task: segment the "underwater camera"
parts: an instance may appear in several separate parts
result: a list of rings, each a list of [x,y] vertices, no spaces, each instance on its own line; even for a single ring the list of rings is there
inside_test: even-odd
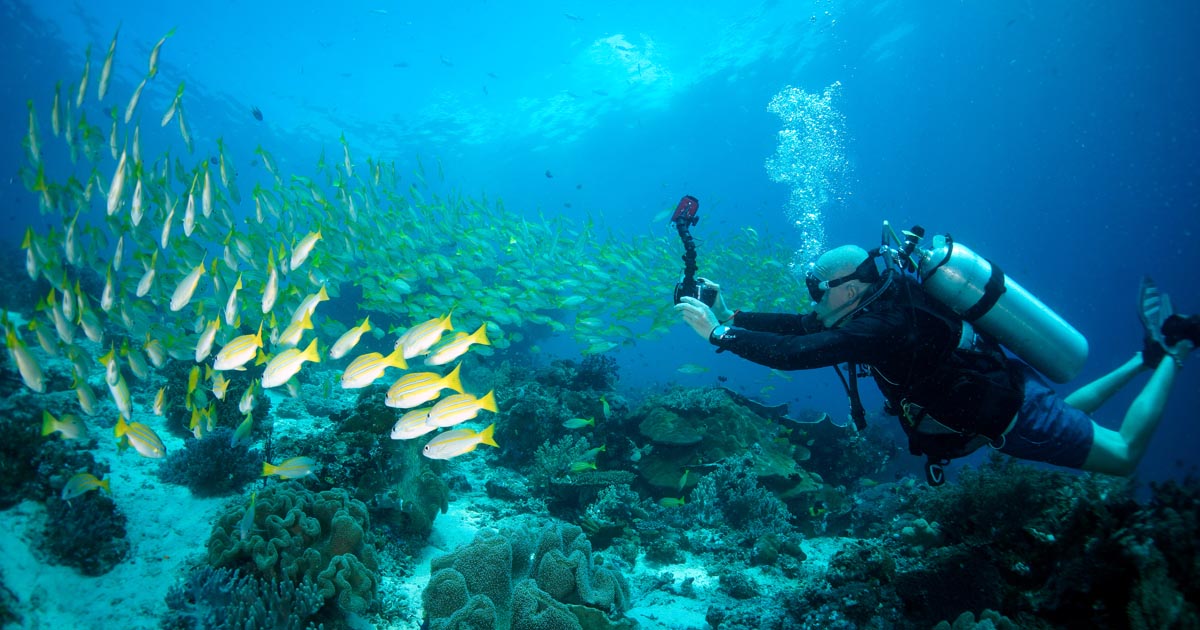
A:
[[[685,265],[683,278],[676,285],[674,291],[674,303],[679,304],[683,297],[691,297],[697,299],[711,307],[715,302],[717,295],[717,291],[697,282],[695,276],[697,270],[695,242],[689,231],[690,227],[697,224],[699,219],[698,214],[699,200],[691,195],[685,195],[681,199],[671,218],[671,222],[675,225],[684,246],[685,252],[682,257]]]

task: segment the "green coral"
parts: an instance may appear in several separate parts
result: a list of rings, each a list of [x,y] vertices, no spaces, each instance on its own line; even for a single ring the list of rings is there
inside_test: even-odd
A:
[[[306,579],[315,583],[324,600],[344,612],[362,613],[374,606],[378,581],[378,565],[369,528],[369,518],[366,506],[341,489],[314,492],[295,482],[270,486],[257,494],[250,532],[241,532],[247,505],[240,504],[218,517],[208,544],[208,560],[213,567],[239,569],[264,578],[290,581],[298,585]]]
[[[550,523],[535,531],[521,525],[500,531],[486,529],[480,531],[472,542],[432,561],[430,582],[423,594],[424,608],[433,630],[498,628],[502,630],[606,629],[631,627],[621,614],[629,607],[628,585],[620,572],[594,562],[590,543],[580,527]]]

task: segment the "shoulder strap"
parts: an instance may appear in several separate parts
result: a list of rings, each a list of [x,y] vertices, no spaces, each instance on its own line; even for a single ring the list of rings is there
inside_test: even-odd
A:
[[[846,391],[849,399],[850,409],[850,415],[857,430],[861,432],[866,429],[865,409],[862,403],[858,390],[857,377],[858,379],[858,365],[855,363],[848,363],[847,368],[849,375],[849,380],[843,375],[839,366],[834,364],[834,368]]]

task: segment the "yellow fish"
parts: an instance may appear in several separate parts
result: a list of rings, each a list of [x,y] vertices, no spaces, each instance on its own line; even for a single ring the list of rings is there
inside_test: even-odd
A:
[[[316,232],[308,233],[293,249],[290,261],[290,269],[295,270],[303,264],[313,249],[317,241],[322,238],[320,228]]]
[[[157,250],[152,253],[150,262],[146,267],[145,271],[138,283],[135,293],[136,297],[143,297],[151,290],[156,274],[156,264],[158,252]],[[114,269],[116,268],[116,264],[114,260]]]
[[[449,396],[439,401],[429,412],[427,423],[440,428],[450,427],[474,418],[480,410],[487,410],[494,413],[498,412],[493,392],[489,391],[486,395],[477,399],[474,395],[464,393]]]
[[[495,424],[492,424],[479,433],[467,428],[454,430],[442,433],[431,440],[423,449],[423,454],[427,457],[433,459],[449,459],[472,451],[480,444],[487,444],[494,447],[499,447],[493,438]]]
[[[213,366],[215,370],[243,370],[246,363],[255,358],[256,350],[263,347],[262,330],[262,322],[259,327],[257,333],[244,335],[235,338],[225,345],[217,355]]]
[[[86,427],[81,420],[76,416],[69,414],[64,415],[62,419],[58,419],[47,411],[43,410],[43,415],[42,436],[50,435],[51,433],[58,432],[66,439],[76,440],[86,436],[87,432]]]
[[[484,345],[491,345],[486,335],[486,324],[482,324],[474,333],[468,335],[462,332],[452,341],[442,346],[431,354],[424,362],[428,365],[443,365],[452,361],[466,353],[471,345],[475,344]]]
[[[170,310],[176,312],[188,305],[198,285],[200,279],[206,272],[204,260],[192,269],[180,282],[177,286],[173,294],[170,304]]]
[[[42,370],[39,365],[23,342],[16,336],[14,330],[10,327],[6,335],[6,342],[11,356],[17,363],[19,372],[26,386],[32,390],[40,393],[45,391],[45,384]]]
[[[215,397],[219,400],[224,400],[230,382],[219,372],[213,377],[212,384],[212,391]]]
[[[165,393],[166,395],[166,387],[162,387],[157,392],[153,406],[153,413],[157,416],[162,416],[165,414],[166,400]]]
[[[107,92],[113,65],[113,59],[118,38],[120,28],[119,25],[116,32],[115,32],[102,67],[98,90],[98,96],[101,101],[104,99]]]
[[[238,291],[243,288],[242,275],[239,274],[227,300],[224,312],[226,325],[234,326],[238,318],[238,306],[237,297]]]
[[[431,319],[409,329],[396,341],[396,347],[404,347],[404,359],[409,359],[424,353],[438,341],[444,331],[452,330],[451,315],[447,313],[444,317]]]
[[[117,212],[121,205],[124,186],[126,177],[127,166],[127,153],[124,149],[121,154],[109,188],[107,199],[107,215],[111,216]]]
[[[72,386],[76,391],[78,400],[83,411],[88,415],[95,415],[96,399],[93,391],[85,379],[80,379],[78,371],[73,370],[73,377],[74,381]]]
[[[245,414],[249,414],[256,407],[256,401],[254,395],[254,389],[257,381],[252,381],[250,385],[243,394],[239,402],[239,411]]]
[[[380,378],[388,367],[407,369],[407,364],[403,357],[402,348],[398,348],[386,357],[379,353],[368,353],[355,358],[342,374],[341,381],[341,386],[345,389],[361,388],[370,385]]]
[[[431,408],[414,409],[406,413],[396,422],[391,431],[390,436],[392,440],[403,440],[415,438],[437,429],[437,427],[426,423]]]
[[[267,281],[264,288],[261,305],[263,314],[270,312],[277,299],[279,290],[278,281],[278,273],[275,265],[273,253],[268,252],[268,264]]]
[[[64,486],[61,493],[61,499],[66,501],[83,495],[92,490],[102,489],[111,495],[110,483],[108,479],[100,480],[91,473],[81,472],[71,477]]]
[[[298,479],[315,473],[318,467],[317,463],[313,458],[304,456],[290,458],[277,465],[268,462],[264,462],[262,476],[278,476],[284,479]]]
[[[434,372],[426,372],[406,374],[394,383],[388,390],[385,404],[390,407],[405,408],[415,407],[423,403],[436,398],[442,389],[451,389],[459,393],[464,393],[459,374],[461,368],[461,364],[444,377]]]
[[[205,328],[199,338],[195,351],[195,359],[197,363],[201,363],[211,354],[217,333],[220,327],[220,318],[214,318]]]
[[[151,428],[141,422],[126,423],[125,415],[120,415],[113,434],[119,439],[119,451],[131,446],[142,456],[155,459],[165,457],[165,448],[158,436]]]
[[[324,286],[323,285],[317,293],[306,296],[294,312],[291,318],[291,323],[295,323],[300,321],[306,316],[311,316],[317,305],[321,302],[329,300],[329,296]]]
[[[290,348],[278,354],[268,364],[262,376],[262,385],[264,389],[278,386],[285,383],[300,370],[304,362],[320,363],[320,359],[317,349],[317,341],[315,338],[303,352],[295,348]]]
[[[339,359],[352,349],[357,344],[364,333],[371,330],[369,323],[369,317],[366,317],[360,325],[349,329],[334,343],[330,350],[329,355],[331,359]]]
[[[119,370],[118,370],[116,382],[109,384],[110,392],[117,407],[120,412],[127,417],[132,416],[132,404],[130,395],[127,384]]]
[[[306,313],[299,321],[294,321],[280,333],[276,342],[279,347],[294,347],[299,344],[303,336],[305,330],[311,330],[313,327],[310,315]]]

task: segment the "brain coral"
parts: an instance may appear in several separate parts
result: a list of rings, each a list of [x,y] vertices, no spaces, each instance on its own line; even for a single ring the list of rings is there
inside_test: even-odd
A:
[[[316,584],[327,603],[347,612],[363,613],[375,603],[378,565],[374,548],[370,541],[368,512],[364,504],[351,498],[344,490],[336,489],[318,492],[307,489],[297,482],[269,486],[258,493],[248,531],[243,531],[249,501],[226,512],[218,518],[208,543],[208,560],[213,567],[241,569],[264,578],[289,581],[298,584],[307,579]]]

